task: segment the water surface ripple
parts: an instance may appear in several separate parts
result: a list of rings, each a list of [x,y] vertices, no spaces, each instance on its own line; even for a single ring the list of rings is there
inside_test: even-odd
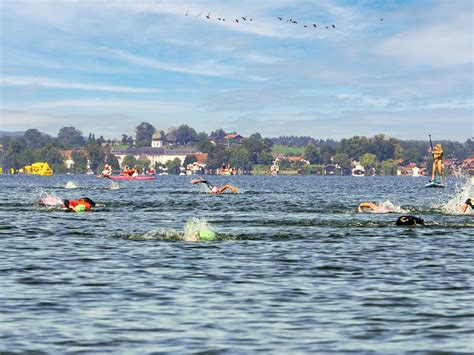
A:
[[[242,190],[241,194],[209,195],[190,183],[191,177],[160,176],[154,181],[130,181],[119,183],[119,189],[110,189],[110,182],[96,177],[58,175],[50,178],[25,176],[0,176],[0,351],[89,352],[151,353],[156,352],[306,353],[323,352],[447,352],[470,353],[474,352],[473,241],[474,220],[471,215],[448,215],[440,207],[454,195],[455,179],[445,190],[423,189],[424,179],[380,177],[208,177],[216,184],[231,182]],[[363,214],[356,212],[358,203],[369,200],[390,202],[425,219],[427,226],[412,228],[395,227],[394,222],[401,213]],[[61,198],[90,197],[101,205],[92,213],[75,214],[37,205],[37,201],[47,193]],[[217,241],[193,243],[181,241],[185,224],[194,218],[205,220],[217,233]],[[67,181],[73,181],[78,188],[66,189]]]

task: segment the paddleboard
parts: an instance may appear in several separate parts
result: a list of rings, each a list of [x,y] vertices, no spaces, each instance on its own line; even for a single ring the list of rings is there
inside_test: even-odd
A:
[[[445,186],[446,185],[434,182],[430,182],[426,184],[425,183],[425,187],[435,187],[444,188]]]

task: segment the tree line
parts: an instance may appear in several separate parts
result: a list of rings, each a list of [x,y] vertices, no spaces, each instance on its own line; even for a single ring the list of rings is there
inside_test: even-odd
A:
[[[264,138],[257,132],[234,144],[225,138],[230,133],[218,128],[210,133],[200,132],[185,124],[162,131],[157,131],[153,125],[147,122],[142,122],[136,127],[134,136],[123,135],[119,143],[124,147],[149,147],[154,134],[158,133],[165,144],[181,146],[195,146],[200,151],[208,154],[207,168],[216,169],[226,163],[249,173],[254,166],[270,166],[275,158],[272,154],[272,145],[279,144],[296,147],[305,147],[303,156],[311,165],[320,166],[332,164],[348,170],[352,160],[359,160],[364,167],[382,169],[386,174],[391,174],[400,160],[406,164],[411,163],[422,164],[431,156],[428,152],[429,141],[400,140],[380,134],[373,137],[356,136],[339,141],[319,139],[308,137],[286,136],[275,138]],[[47,161],[58,174],[64,172],[85,173],[88,166],[94,171],[101,170],[104,164],[110,164],[115,170],[120,168],[116,157],[111,153],[113,141],[102,136],[97,139],[92,132],[85,138],[81,131],[73,127],[62,127],[55,138],[36,129],[28,129],[24,134],[4,135],[0,137],[1,151],[1,164],[5,172],[10,168],[18,169],[38,161]],[[465,143],[444,140],[435,142],[442,144],[445,152],[445,158],[463,159],[474,154],[474,142],[469,138]],[[67,170],[64,164],[65,158],[63,150],[72,150],[73,167]],[[146,167],[150,162],[142,158],[133,160],[126,156],[128,164]],[[175,161],[168,164],[172,171],[179,171],[180,161]],[[185,163],[192,163],[196,158],[191,156],[186,158]],[[282,162],[283,166],[291,167],[289,162]]]

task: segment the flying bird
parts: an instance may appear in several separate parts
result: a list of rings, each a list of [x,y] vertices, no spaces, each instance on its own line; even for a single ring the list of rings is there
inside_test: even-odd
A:
[[[282,18],[282,17],[278,17],[278,18],[281,22]]]
[[[237,19],[233,20],[237,23],[239,23],[239,20]]]
[[[312,25],[314,26],[312,27],[317,28],[317,25],[315,24]]]
[[[247,19],[246,17],[242,17],[242,18],[245,22]]]
[[[210,13],[209,11],[208,15],[204,16],[208,19],[210,19]]]

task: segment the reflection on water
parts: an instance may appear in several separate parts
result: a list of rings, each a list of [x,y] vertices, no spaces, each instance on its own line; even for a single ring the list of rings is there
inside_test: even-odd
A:
[[[245,353],[258,351],[269,353],[359,352],[442,351],[472,352],[473,312],[473,214],[458,214],[456,208],[471,191],[465,180],[454,180],[443,190],[425,189],[423,179],[380,177],[209,177],[214,184],[231,183],[241,189],[241,194],[208,195],[191,185],[189,177],[164,176],[152,181],[126,181],[113,190],[109,181],[88,176],[74,176],[77,189],[65,188],[69,177],[0,176],[0,290],[0,351],[172,352],[177,353],[201,351]],[[88,196],[99,204],[94,213],[64,213],[53,203],[47,206],[37,204],[42,199],[58,201]],[[356,212],[358,204],[364,201],[390,202],[393,212],[385,214],[365,214]],[[406,210],[425,219],[426,227],[396,227],[393,222]],[[196,241],[199,232],[208,229],[217,233],[214,241]]]

